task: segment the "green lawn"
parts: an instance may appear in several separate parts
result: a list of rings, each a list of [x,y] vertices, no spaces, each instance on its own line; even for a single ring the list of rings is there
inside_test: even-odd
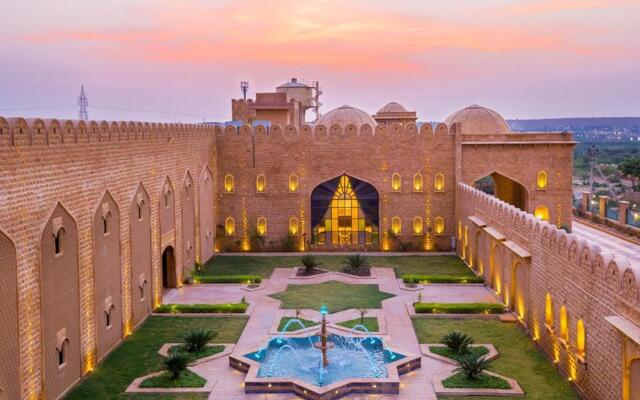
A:
[[[452,331],[459,331],[472,336],[476,343],[489,343],[495,346],[500,355],[497,359],[491,362],[490,370],[517,380],[526,394],[526,399],[547,400],[576,400],[580,398],[568,382],[556,370],[551,362],[539,351],[535,347],[531,339],[526,336],[513,324],[502,323],[494,320],[468,319],[463,320],[414,318],[413,324],[420,343],[438,343],[443,336]],[[491,400],[495,397],[477,397],[440,397],[441,400]],[[501,397],[501,399],[520,399],[517,397]]]
[[[335,281],[330,281],[325,283],[310,285],[288,285],[284,292],[276,293],[269,296],[282,301],[281,308],[290,309],[310,309],[319,310],[322,305],[327,305],[330,313],[334,313],[348,309],[380,308],[380,302],[385,299],[393,297],[393,295],[379,291],[378,285],[360,284],[351,285]]]
[[[368,332],[376,332],[379,330],[378,319],[375,317],[364,317],[363,321],[359,318],[351,320],[340,322],[336,324],[350,329],[360,324],[367,328]],[[357,330],[361,332],[361,329]]]
[[[164,343],[179,343],[183,341],[182,336],[191,329],[195,328],[210,329],[217,333],[213,342],[222,343],[233,343],[237,341],[247,321],[247,317],[224,317],[202,318],[172,317],[155,317],[151,316],[145,322],[142,327],[129,337],[100,364],[94,370],[80,385],[68,395],[65,399],[90,400],[115,399],[173,399],[207,399],[206,395],[199,394],[185,395],[124,395],[124,391],[131,382],[136,378],[162,369],[162,357],[157,352]]]
[[[454,351],[447,347],[434,346],[430,346],[429,349],[432,353],[452,359],[456,361],[461,360],[464,355],[457,354]],[[475,347],[469,347],[469,352],[477,357],[484,356],[482,355],[488,354],[489,350],[485,347],[479,347],[473,346]]]
[[[367,256],[373,267],[389,267],[394,268],[397,277],[408,274],[448,275],[473,277],[471,270],[456,256]],[[269,278],[274,268],[302,266],[300,259],[303,254],[299,256],[217,256],[208,261],[201,271],[200,276],[213,275],[258,275],[264,278]],[[321,268],[338,271],[342,269],[346,254],[333,256],[316,256]]]
[[[463,373],[459,372],[443,380],[442,383],[445,388],[470,388],[493,389],[510,389],[511,387],[509,383],[504,379],[486,374],[481,375],[476,379],[474,380],[467,378]],[[473,397],[476,399],[479,397]]]
[[[157,376],[145,379],[140,386],[143,388],[199,388],[204,387],[207,381],[202,377],[188,370],[183,371],[181,375],[178,379],[173,379],[170,372],[164,372]]]

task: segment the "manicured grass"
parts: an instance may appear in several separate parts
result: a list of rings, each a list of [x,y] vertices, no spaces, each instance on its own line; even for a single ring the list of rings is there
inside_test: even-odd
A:
[[[222,352],[225,348],[225,346],[205,346],[199,351],[191,353],[187,352],[184,348],[184,345],[178,345],[172,346],[169,351],[181,349],[189,358],[190,362]]]
[[[170,372],[164,372],[159,375],[145,379],[140,386],[143,388],[199,388],[205,386],[207,380],[189,370],[185,370],[178,379],[172,379]]]
[[[283,317],[280,321],[278,328],[277,327],[278,332],[282,331],[286,325],[288,321],[295,319],[297,318],[293,317]],[[307,328],[320,324],[317,322],[299,318],[303,325]],[[287,332],[303,329],[298,323],[291,323],[287,328]]]
[[[451,283],[457,284],[476,283],[484,283],[483,278],[478,276],[466,276],[444,275],[435,275],[413,274],[406,274],[402,276],[402,278],[404,283],[422,284]]]
[[[504,379],[486,374],[482,374],[476,379],[470,379],[460,372],[443,380],[442,383],[445,388],[473,388],[496,389],[510,389],[511,387],[509,383]]]
[[[248,303],[228,303],[224,304],[162,304],[153,311],[157,313],[168,314],[200,313],[245,313],[249,305]]]
[[[578,400],[579,397],[568,382],[557,372],[553,365],[534,345],[531,339],[523,334],[515,324],[502,323],[496,320],[474,319],[436,319],[414,318],[413,322],[416,333],[420,343],[438,343],[443,336],[453,330],[471,335],[476,343],[489,343],[495,346],[500,355],[497,359],[491,362],[490,370],[510,378],[516,379],[526,394],[526,399],[545,400]],[[441,397],[440,399],[491,400],[495,397]],[[515,397],[507,399],[519,399]]]
[[[496,314],[503,313],[505,309],[503,305],[494,303],[415,303],[414,306],[415,312],[419,314]]]
[[[195,394],[191,395],[125,395],[123,392],[134,379],[150,373],[162,370],[162,363],[163,357],[158,354],[160,347],[166,343],[178,343],[183,342],[183,335],[193,328],[210,329],[217,333],[215,341],[219,343],[235,343],[239,337],[247,321],[247,317],[216,317],[212,318],[200,317],[195,318],[185,317],[176,317],[150,316],[141,327],[129,337],[100,364],[96,366],[95,370],[74,390],[65,399],[79,400],[142,399],[207,399],[206,395]]]
[[[366,317],[362,320],[359,318],[338,323],[337,325],[339,325],[350,329],[357,325],[361,324],[366,327],[369,332],[376,332],[379,330],[378,321],[377,317]]]
[[[256,275],[202,275],[196,274],[192,277],[196,283],[209,284],[252,284],[261,283],[262,279],[260,276]]]
[[[319,310],[322,305],[326,305],[331,313],[333,313],[353,308],[357,309],[380,308],[382,300],[393,297],[393,295],[379,291],[378,285],[358,284],[351,285],[335,281],[331,281],[313,285],[288,285],[286,291],[269,295],[272,297],[282,301],[281,308],[290,309],[310,309]]]
[[[374,267],[387,267],[394,268],[397,277],[401,277],[406,274],[415,274],[461,276],[473,279],[474,273],[456,256],[366,256]],[[275,268],[284,268],[302,266],[300,259],[304,253],[296,256],[217,256],[208,261],[198,276],[202,277],[206,276],[235,275],[257,275],[263,278],[268,278]],[[320,264],[320,268],[337,271],[343,270],[346,254],[333,256],[316,256],[317,260]]]
[[[465,355],[460,355],[454,352],[450,348],[446,347],[434,346],[430,346],[429,349],[432,353],[446,357],[454,360],[459,361]],[[483,356],[489,353],[489,350],[485,347],[469,347],[469,352],[477,357]]]

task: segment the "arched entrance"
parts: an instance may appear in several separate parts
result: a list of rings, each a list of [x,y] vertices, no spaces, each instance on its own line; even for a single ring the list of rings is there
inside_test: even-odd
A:
[[[172,246],[167,246],[162,254],[162,271],[163,289],[174,288],[177,286],[176,283],[175,258],[174,250]]]
[[[518,182],[510,178],[495,172],[475,181],[474,186],[478,189],[484,192],[492,195],[524,211],[528,211],[528,193],[525,187]]]
[[[311,194],[311,209],[312,243],[318,245],[364,245],[377,244],[379,240],[379,199],[378,192],[371,184],[344,174],[318,185]]]

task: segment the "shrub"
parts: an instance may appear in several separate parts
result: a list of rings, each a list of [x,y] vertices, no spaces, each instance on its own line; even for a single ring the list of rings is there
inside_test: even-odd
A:
[[[348,255],[345,259],[345,264],[343,270],[344,272],[354,274],[359,274],[365,269],[371,267],[367,258],[358,254],[353,255]]]
[[[433,314],[496,314],[503,313],[505,310],[504,306],[500,304],[488,303],[415,303],[414,308],[416,313]]]
[[[416,283],[422,284],[439,283],[484,283],[483,278],[478,276],[466,276],[444,275],[434,275],[412,274],[406,274],[402,276],[403,281],[407,284]]]
[[[167,357],[163,361],[164,369],[171,373],[171,379],[178,379],[182,373],[187,367],[189,362],[188,356],[183,352],[179,350],[174,350],[169,353]]]
[[[319,266],[319,263],[314,255],[307,254],[302,257],[301,256],[301,261],[304,266],[306,275],[310,275],[311,274],[313,270]]]
[[[459,355],[464,355],[469,353],[469,346],[473,343],[473,339],[469,336],[465,334],[456,331],[452,331],[444,336],[441,340],[441,343],[445,345],[455,353]]]
[[[194,278],[195,282],[199,283],[208,284],[218,284],[216,283],[225,284],[234,284],[239,283],[243,284],[252,283],[261,283],[262,278],[257,275],[196,275]]]
[[[225,304],[162,304],[155,309],[155,313],[161,313],[165,314],[174,313],[178,314],[185,313],[245,313],[248,307],[248,303],[229,303]]]
[[[296,247],[297,237],[291,234],[288,234],[287,236],[281,239],[281,245],[282,251],[287,252],[291,252],[296,251]]]
[[[192,353],[200,351],[202,349],[215,337],[216,333],[211,330],[207,330],[199,328],[195,328],[187,333],[184,337],[185,343],[184,347],[187,352]]]
[[[473,354],[469,354],[462,357],[458,362],[458,367],[453,371],[463,373],[467,378],[473,380],[478,379],[483,372],[487,369],[489,365],[489,360],[488,362],[485,356],[479,357]]]

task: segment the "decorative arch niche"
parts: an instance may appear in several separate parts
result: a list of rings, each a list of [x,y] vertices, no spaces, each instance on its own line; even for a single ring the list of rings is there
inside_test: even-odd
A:
[[[132,322],[133,326],[137,326],[147,315],[151,313],[153,308],[152,273],[152,260],[151,256],[152,250],[151,243],[150,198],[144,186],[140,183],[136,189],[130,204],[129,218],[130,222],[131,270],[131,294]]]

